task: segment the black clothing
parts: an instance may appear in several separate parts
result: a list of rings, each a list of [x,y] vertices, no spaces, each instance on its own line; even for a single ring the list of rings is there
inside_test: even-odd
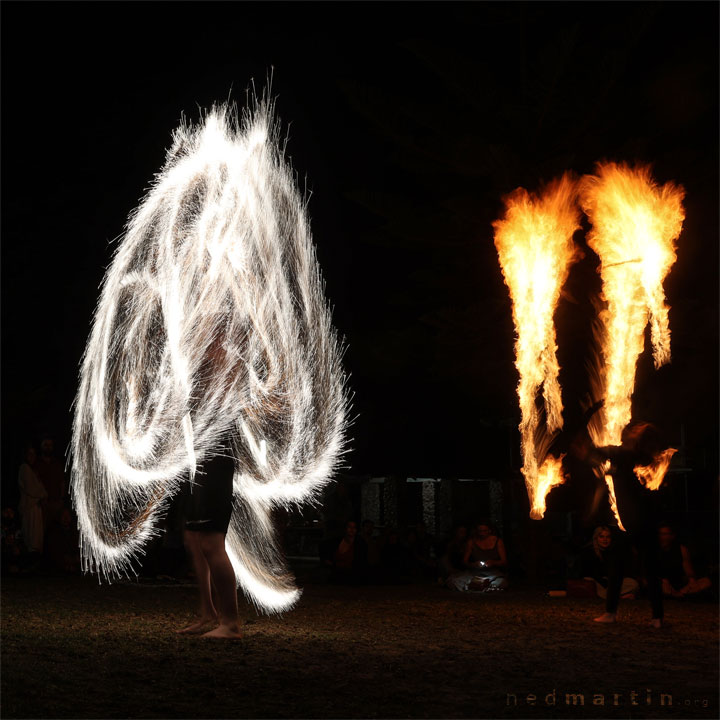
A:
[[[679,590],[687,584],[687,579],[684,571],[681,547],[678,542],[674,542],[668,549],[660,549],[658,555],[659,559],[658,566],[660,577],[668,580],[675,590]]]
[[[608,584],[609,560],[608,551],[602,551],[599,558],[592,546],[583,550],[581,557],[581,570],[582,577],[588,577],[593,579],[602,586],[606,588]]]
[[[652,606],[653,618],[663,619],[663,606],[659,568],[659,547],[657,537],[657,520],[655,508],[657,498],[641,484],[634,471],[635,466],[648,464],[648,460],[640,454],[622,447],[612,446],[597,449],[597,453],[612,463],[611,473],[613,480],[618,511],[627,534],[618,543],[617,551],[610,554],[606,608],[608,613],[616,613],[619,602],[620,591],[625,569],[627,550],[633,545],[637,548],[640,560],[647,582],[648,595]]]
[[[183,505],[186,529],[193,531],[216,532],[227,533],[232,512],[234,460],[227,446],[219,448],[219,453],[212,457],[197,469],[193,483],[186,482],[183,493]]]

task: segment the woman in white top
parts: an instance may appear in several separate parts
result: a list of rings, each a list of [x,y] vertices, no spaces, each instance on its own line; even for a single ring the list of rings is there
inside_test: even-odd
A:
[[[44,486],[37,476],[34,470],[36,459],[36,453],[32,445],[27,445],[25,452],[25,461],[20,466],[18,482],[21,494],[19,508],[22,518],[22,538],[28,552],[43,552],[43,505],[48,495]]]

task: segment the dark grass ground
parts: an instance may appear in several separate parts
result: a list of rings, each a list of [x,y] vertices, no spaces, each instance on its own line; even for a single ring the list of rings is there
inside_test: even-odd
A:
[[[712,718],[718,716],[718,613],[714,603],[666,602],[668,626],[659,632],[648,629],[649,606],[643,601],[623,602],[621,624],[600,627],[590,621],[601,609],[599,600],[549,599],[540,590],[516,588],[503,595],[463,595],[430,585],[355,588],[308,584],[298,608],[280,617],[259,616],[241,601],[245,640],[235,643],[174,636],[173,630],[189,618],[196,600],[193,586],[101,585],[89,577],[13,577],[2,581],[2,718],[418,718],[536,718]],[[566,693],[584,693],[585,706],[567,704]],[[660,693],[672,695],[672,705],[660,705]],[[528,693],[537,696],[536,706],[527,704]]]

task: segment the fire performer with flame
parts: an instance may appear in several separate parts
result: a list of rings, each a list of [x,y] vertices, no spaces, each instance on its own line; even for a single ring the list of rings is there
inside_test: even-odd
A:
[[[183,123],[151,190],[133,214],[106,277],[81,369],[73,434],[72,498],[78,517],[84,570],[96,570],[109,579],[129,573],[174,495],[198,493],[188,507],[187,539],[204,596],[200,619],[188,629],[195,632],[215,616],[209,584],[216,587],[221,629],[213,634],[237,638],[236,584],[264,612],[281,612],[293,606],[300,594],[283,562],[272,521],[273,510],[316,499],[329,480],[343,451],[348,404],[339,343],[331,324],[304,203],[281,149],[271,103],[264,98],[240,120],[230,107],[214,108],[196,128]]]
[[[657,429],[649,423],[639,422],[627,426],[622,432],[622,444],[617,446],[595,447],[587,430],[578,435],[571,449],[581,459],[592,463],[599,472],[608,472],[608,466],[615,490],[616,509],[622,518],[624,531],[609,558],[609,571],[605,613],[594,620],[600,623],[612,623],[616,621],[627,548],[632,545],[637,549],[647,582],[647,590],[652,609],[652,625],[656,628],[661,627],[664,613],[659,570],[659,547],[657,539],[657,525],[656,496],[636,477],[636,467],[650,465],[661,451],[662,443]],[[590,411],[598,411],[603,405],[599,402]]]
[[[659,627],[662,622],[662,602],[657,574],[657,547],[656,530],[650,510],[653,499],[649,492],[660,487],[675,449],[663,448],[652,426],[645,423],[630,425],[637,361],[644,349],[646,325],[650,323],[650,337],[656,369],[670,361],[670,335],[669,316],[662,285],[676,259],[675,242],[680,234],[684,217],[683,188],[670,182],[660,187],[654,180],[649,166],[602,162],[597,164],[596,175],[585,175],[580,184],[580,202],[592,224],[587,243],[599,256],[604,306],[600,313],[595,334],[602,357],[593,389],[594,396],[604,399],[587,426],[595,451],[586,453],[598,465],[597,474],[605,476],[611,506],[620,530],[627,530],[629,539],[635,541],[647,565],[648,589],[653,607],[653,625]],[[615,622],[617,604],[615,598],[622,575],[611,580],[606,614],[595,620],[601,622]]]
[[[659,187],[652,176],[650,167],[603,162],[597,164],[596,174],[583,176],[580,185],[581,204],[593,226],[587,237],[589,246],[599,256],[603,306],[594,331],[599,350],[598,373],[593,380],[593,396],[604,399],[604,406],[588,425],[594,444],[600,446],[619,445],[624,427],[631,421],[637,361],[644,349],[646,325],[650,324],[650,336],[655,367],[659,368],[670,361],[670,338],[669,309],[666,304],[662,284],[676,259],[675,242],[681,233],[684,216],[683,203],[684,189],[671,182]],[[646,464],[635,467],[638,478],[651,490],[659,489],[675,449],[658,449],[658,453]],[[605,476],[611,505],[620,529],[624,529],[622,515],[618,511],[612,477],[605,467]]]

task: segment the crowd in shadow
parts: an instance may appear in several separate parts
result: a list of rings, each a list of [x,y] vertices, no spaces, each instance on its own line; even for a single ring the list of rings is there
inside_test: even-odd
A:
[[[610,583],[615,575],[620,585],[619,592],[621,599],[632,600],[650,591],[650,582],[658,582],[658,590],[664,597],[681,598],[713,598],[717,588],[717,568],[706,560],[704,548],[695,548],[692,553],[687,544],[680,539],[673,525],[666,522],[659,522],[649,547],[641,548],[627,541],[625,535],[616,528],[605,525],[596,526],[589,543],[568,553],[568,578],[564,592],[571,596],[588,596],[606,599]]]
[[[397,528],[387,528],[381,533],[377,531],[373,520],[365,519],[359,528],[356,521],[348,520],[341,535],[328,534],[319,544],[320,563],[325,570],[324,578],[330,582],[355,584],[372,583],[388,584],[410,582],[422,578],[433,578],[437,567],[432,539],[421,522],[400,533]]]
[[[320,559],[329,582],[357,584],[391,584],[427,580],[461,591],[485,592],[503,590],[508,587],[507,558],[504,544],[490,523],[483,521],[471,527],[458,526],[449,538],[435,538],[429,534],[423,521],[413,524],[402,532],[393,527],[377,531],[372,520],[365,519],[359,528],[354,520],[347,521],[342,536],[329,536],[320,543]]]
[[[76,518],[70,504],[64,464],[56,455],[54,438],[46,434],[39,443],[28,442],[24,445],[18,475],[19,501],[17,505],[6,505],[2,511],[2,572],[8,575],[22,575],[43,572],[78,573],[80,569],[79,538]]]
[[[355,520],[352,504],[339,483],[337,491],[329,494],[323,507],[323,536],[318,545],[320,573],[316,576],[322,582],[356,585],[371,584],[435,583],[456,592],[495,593],[507,590],[513,583],[538,584],[538,577],[524,577],[514,537],[509,550],[495,525],[487,519],[455,526],[448,535],[434,537],[422,521],[403,527],[377,527],[372,519]],[[718,569],[703,548],[691,547],[671,524],[663,521],[656,528],[650,552],[637,547],[615,527],[599,524],[586,538],[575,538],[563,547],[559,561],[564,567],[563,577],[557,577],[551,595],[606,598],[610,583],[618,581],[620,599],[633,600],[652,591],[650,583],[657,581],[663,597],[717,599]],[[19,504],[2,509],[2,574],[27,574],[41,572],[80,573],[77,520],[71,508],[64,463],[56,455],[54,439],[45,435],[38,444],[26,443],[18,474]],[[192,581],[192,570],[183,546],[182,513],[179,503],[171,503],[163,519],[164,529],[148,547],[140,573],[141,577],[170,582]]]
[[[392,584],[429,581],[459,592],[489,593],[507,590],[513,581],[523,586],[547,585],[547,578],[530,578],[509,559],[505,543],[492,522],[485,520],[467,525],[458,525],[445,537],[435,538],[428,533],[424,522],[414,524],[401,531],[396,528],[376,528],[372,520],[347,520],[343,533],[325,537],[320,543],[320,561],[325,582],[342,584]],[[558,596],[607,598],[608,584],[620,572],[620,597],[624,600],[634,600],[649,593],[650,577],[657,577],[663,597],[717,599],[718,567],[707,561],[707,548],[689,547],[670,523],[661,522],[656,529],[653,554],[642,552],[617,528],[606,525],[597,526],[586,540],[576,540],[562,549],[560,560],[564,566],[564,571],[549,594]]]

